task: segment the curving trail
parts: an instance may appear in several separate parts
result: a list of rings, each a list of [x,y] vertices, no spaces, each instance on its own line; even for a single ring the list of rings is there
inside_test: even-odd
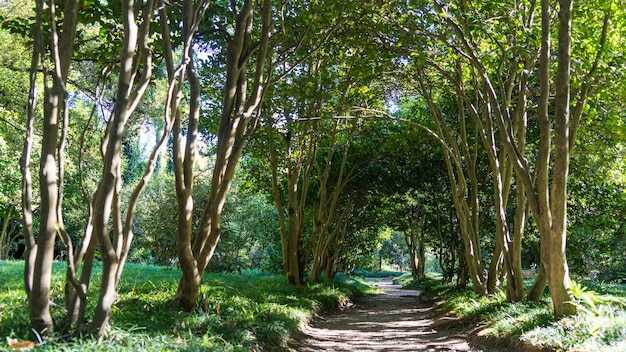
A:
[[[304,336],[289,347],[290,351],[326,352],[335,351],[375,351],[379,352],[412,351],[487,351],[470,346],[467,340],[467,332],[462,329],[452,327],[444,318],[437,318],[432,304],[425,305],[419,301],[420,291],[400,289],[400,285],[394,285],[389,279],[374,283],[387,293],[383,295],[371,295],[358,299],[354,307],[317,318],[302,331]]]

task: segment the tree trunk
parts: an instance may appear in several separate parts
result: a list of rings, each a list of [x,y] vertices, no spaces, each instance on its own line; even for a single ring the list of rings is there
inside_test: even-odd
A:
[[[175,179],[175,186],[177,201],[177,220],[176,251],[183,274],[180,279],[178,289],[172,303],[186,310],[193,310],[197,304],[201,279],[201,273],[191,247],[194,201],[193,202],[194,169],[200,112],[200,84],[193,59],[193,40],[196,29],[204,14],[208,5],[206,1],[198,2],[195,7],[192,0],[183,1],[183,54],[179,66],[175,69],[173,56],[174,47],[171,41],[167,9],[163,0],[160,4],[159,14],[164,55],[168,76],[169,84],[164,115],[167,125],[172,124],[173,132],[172,150]],[[179,108],[186,74],[188,78],[189,88],[189,112],[186,139],[183,144],[183,127],[181,113]],[[160,142],[165,143],[165,132]]]
[[[547,279],[545,270],[541,267],[533,285],[529,291],[527,295],[527,299],[531,301],[536,301],[536,302],[541,300],[547,285]]]
[[[567,183],[570,155],[569,123],[570,119],[570,107],[571,24],[572,0],[559,0],[559,7],[558,64],[556,76],[555,112],[554,135],[554,161],[551,194],[551,209],[552,219],[548,239],[550,243],[549,264],[546,268],[549,288],[551,293],[556,317],[576,314],[577,308],[571,289],[565,250],[566,246],[567,228]]]
[[[465,56],[479,73],[486,97],[493,109],[502,143],[514,165],[518,183],[523,183],[530,208],[537,224],[541,236],[542,265],[554,303],[555,316],[574,314],[576,309],[571,292],[568,268],[565,253],[567,213],[567,181],[570,153],[574,145],[577,127],[584,102],[588,95],[599,60],[605,45],[609,14],[605,16],[599,47],[595,60],[586,76],[581,79],[582,85],[577,97],[577,103],[574,115],[570,122],[571,27],[572,17],[572,0],[559,0],[557,70],[554,80],[556,91],[554,99],[554,117],[551,122],[548,109],[550,96],[551,40],[552,23],[551,4],[549,0],[542,0],[540,4],[541,10],[541,44],[539,54],[539,89],[537,115],[540,134],[538,151],[535,164],[536,186],[533,179],[527,158],[515,142],[511,128],[512,124],[511,117],[498,103],[507,103],[497,93],[502,87],[497,88],[491,83],[490,75],[474,52],[470,43],[464,35],[463,31],[451,16],[446,16],[445,20],[461,39],[461,46],[465,52]],[[447,11],[436,1],[434,5],[441,11]],[[532,295],[537,294],[541,285],[537,285]],[[549,160],[553,154],[554,161]]]
[[[59,35],[56,25],[56,6],[49,6],[48,10],[50,21],[50,36],[53,66],[52,79],[52,87],[48,88],[47,71],[44,67],[44,114],[40,168],[39,176],[40,180],[41,210],[40,226],[36,246],[30,244],[31,248],[27,251],[29,255],[26,275],[33,275],[25,279],[27,287],[32,282],[29,298],[31,324],[35,332],[41,335],[53,333],[53,323],[49,308],[53,257],[58,220],[58,191],[57,168],[56,164],[59,128],[59,121],[66,97],[65,85],[70,64],[73,53],[73,47],[76,30],[78,0],[67,0],[64,5],[64,21],[63,32]],[[37,21],[43,20],[43,1],[37,1]],[[35,251],[34,265],[31,272],[29,265],[32,259],[33,251]],[[42,28],[38,22],[35,32]],[[39,39],[35,39],[35,43],[39,43]]]
[[[442,282],[447,283],[451,283],[455,273],[456,259],[456,240],[455,242],[456,233],[454,230],[454,221],[455,213],[451,206],[448,212],[448,227],[449,241],[444,240],[444,231],[442,223],[442,210],[433,191],[433,199],[435,200],[436,208],[436,215],[437,231],[439,238],[439,244],[438,255],[439,263],[443,273]]]
[[[58,132],[58,119],[61,102],[64,96],[62,87],[59,86],[60,82],[55,81],[52,91],[44,92],[45,101],[44,108],[44,120],[39,179],[40,177],[41,209],[41,216],[35,256],[35,264],[33,274],[33,284],[30,299],[30,315],[32,327],[40,334],[53,334],[53,322],[49,311],[50,293],[50,284],[56,234],[57,187],[56,156]]]
[[[409,234],[405,233],[404,237],[406,242],[409,254],[409,261],[411,269],[411,274],[414,279],[422,279],[425,275],[425,248],[424,237],[426,224],[423,204],[417,204],[408,212]]]
[[[337,271],[337,262],[338,258],[339,250],[336,250],[335,252],[329,255],[327,260],[326,263],[324,273],[324,279],[327,280],[333,280],[336,275]]]
[[[418,273],[419,259],[417,255],[416,245],[416,239],[414,236],[412,229],[409,229],[408,235],[405,231],[404,235],[405,241],[407,245],[409,256],[409,263],[413,279],[418,279]]]
[[[179,258],[183,272],[177,291],[172,303],[185,309],[194,308],[199,294],[201,277],[213,254],[220,238],[220,222],[223,207],[232,182],[236,166],[239,160],[245,141],[254,128],[255,124],[248,128],[255,116],[262,100],[267,82],[264,75],[266,62],[270,46],[269,40],[272,5],[270,0],[264,0],[261,7],[262,25],[259,42],[253,42],[252,37],[253,29],[254,1],[245,0],[241,8],[231,9],[235,15],[235,29],[227,47],[226,79],[222,111],[217,139],[217,150],[211,183],[209,200],[199,221],[198,230],[191,249],[194,257],[189,257],[191,239],[186,231],[178,231],[179,235],[185,237],[177,239],[184,242],[178,250],[184,256]],[[247,74],[250,57],[256,51],[256,65],[251,88],[249,92]],[[198,125],[194,123],[189,125],[187,135],[197,135]],[[191,144],[193,140],[188,138],[186,149],[195,154]],[[190,209],[189,198],[185,198],[187,203],[178,207],[188,207],[181,214]],[[185,180],[192,180],[194,175],[185,175]]]
[[[509,283],[507,286],[507,295],[510,299],[515,301],[522,300],[525,295],[525,288],[523,280],[522,267],[522,241],[526,225],[528,209],[528,204],[525,192],[526,190],[524,182],[515,182],[515,202],[516,208],[514,217],[513,238],[510,243],[512,272],[514,276],[507,279]],[[524,71],[520,79],[518,100],[517,104],[518,108],[514,111],[515,116],[514,127],[516,131],[518,149],[523,153],[526,149],[527,127],[527,110],[525,107],[527,104],[527,94],[526,89],[528,78],[528,74]],[[509,161],[511,168],[513,162]],[[525,65],[530,67],[530,62]]]
[[[75,289],[70,285],[65,286],[72,291],[66,290],[66,300],[67,314],[66,319],[68,327],[75,326],[77,331],[86,331],[87,325],[85,313],[86,313],[87,298],[78,295]],[[92,223],[92,219],[88,219],[88,227],[84,241],[84,247],[77,258],[77,264],[82,262],[81,272],[79,282],[81,286],[82,292],[87,292],[88,290],[93,267],[97,242],[93,236],[90,228]]]
[[[32,177],[30,166],[33,146],[34,126],[37,110],[37,78],[40,56],[43,50],[43,0],[36,1],[36,22],[32,29],[33,45],[33,51],[29,73],[29,91],[26,130],[26,134],[23,145],[22,155],[20,161],[20,166],[22,178],[22,188],[21,192],[22,200],[22,232],[24,237],[26,249],[24,255],[25,262],[24,271],[24,284],[27,297],[29,297],[32,289],[34,274],[34,269],[37,247],[33,229],[33,215],[32,204],[33,200]]]
[[[418,259],[417,272],[417,279],[421,279],[425,278],[426,261],[425,248],[425,222],[423,222],[421,231],[420,232],[420,238],[418,242],[417,255]]]
[[[463,252],[465,251],[465,248],[461,247],[461,254],[459,257],[459,265],[457,269],[457,281],[456,286],[462,288],[466,288],[467,286],[467,282],[469,274],[468,271],[467,266],[466,257]]]
[[[499,242],[500,241],[496,241],[496,245],[494,249],[487,273],[487,292],[492,293],[496,293],[501,284],[499,280],[500,274],[502,272],[504,264],[504,256],[502,248]]]
[[[2,225],[0,231],[0,260],[4,260],[8,259],[8,254],[11,242],[11,237],[8,233],[8,226],[12,219],[13,208],[12,205],[8,205],[8,210],[2,222]]]
[[[97,241],[102,261],[102,277],[99,296],[94,312],[94,316],[88,330],[100,336],[104,335],[112,310],[112,306],[117,296],[116,289],[122,269],[122,265],[128,252],[132,238],[132,220],[135,204],[143,186],[152,172],[149,166],[142,180],[138,185],[132,195],[127,212],[128,223],[124,226],[121,213],[121,202],[120,195],[122,184],[121,166],[122,160],[122,142],[127,122],[149,84],[152,73],[151,53],[148,44],[148,28],[153,16],[155,0],[147,0],[136,12],[134,0],[125,0],[122,4],[124,39],[118,79],[115,106],[102,143],[103,157],[103,175],[93,198],[93,237]],[[109,233],[109,223],[112,217],[113,242]],[[137,62],[141,62],[143,66],[140,74]]]
[[[458,104],[457,111],[459,119],[459,127],[458,136],[454,135],[450,127],[446,122],[442,110],[434,101],[429,87],[420,81],[420,90],[437,125],[437,134],[444,151],[444,157],[452,192],[452,197],[458,220],[463,243],[465,260],[467,271],[473,284],[473,288],[476,294],[482,295],[487,293],[486,277],[483,268],[479,236],[480,221],[479,216],[479,199],[478,195],[477,162],[477,137],[472,141],[467,131],[465,111],[461,100]]]
[[[283,267],[289,283],[293,285],[301,285],[303,281],[305,260],[302,251],[302,232],[304,228],[305,208],[311,171],[316,152],[315,143],[317,132],[317,124],[313,124],[313,129],[309,130],[311,123],[305,122],[301,131],[295,130],[293,134],[296,141],[292,144],[292,138],[285,138],[286,180],[287,207],[288,211],[287,218],[285,218],[279,185],[278,160],[278,155],[273,131],[274,127],[269,123],[268,127],[269,149],[272,177],[272,193],[278,216],[281,239],[281,245],[283,257]],[[291,149],[300,150],[298,154],[292,155]]]
[[[334,120],[333,127],[326,156],[322,165],[316,162],[312,165],[316,166],[319,183],[317,195],[318,200],[313,209],[314,223],[309,245],[312,250],[313,259],[311,271],[309,278],[313,282],[319,282],[321,273],[328,258],[328,249],[331,245],[331,242],[337,238],[341,222],[346,219],[352,208],[351,204],[346,205],[338,217],[336,213],[340,196],[346,186],[354,177],[360,173],[359,168],[361,164],[357,162],[348,169],[347,167],[351,138],[357,126],[345,126],[339,123],[339,120]],[[339,166],[332,166],[335,164],[334,155],[338,148],[344,148]],[[337,145],[339,131],[348,131],[343,146]],[[337,180],[331,180],[331,170],[338,170]],[[334,188],[329,192],[329,184],[334,184]],[[331,232],[331,226],[335,222],[335,229]]]

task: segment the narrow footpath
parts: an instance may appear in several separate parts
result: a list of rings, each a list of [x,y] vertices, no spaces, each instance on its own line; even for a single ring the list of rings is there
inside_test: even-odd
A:
[[[383,280],[371,284],[381,288],[387,294],[366,296],[358,299],[353,307],[316,318],[303,331],[304,336],[289,347],[291,351],[325,352],[336,351],[374,351],[378,352],[413,351],[488,351],[469,346],[467,328],[455,326],[437,316],[432,304],[420,303],[420,291],[401,289],[400,285],[395,285],[389,280]]]

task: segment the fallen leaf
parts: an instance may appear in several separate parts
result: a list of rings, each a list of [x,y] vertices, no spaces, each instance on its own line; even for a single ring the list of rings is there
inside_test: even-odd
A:
[[[35,342],[27,340],[25,341],[19,341],[15,339],[11,339],[7,338],[8,342],[10,348],[16,350],[23,351],[32,349],[36,346]]]
[[[175,344],[182,345],[184,344],[184,342],[180,336],[180,335],[177,334],[177,336],[175,340]]]

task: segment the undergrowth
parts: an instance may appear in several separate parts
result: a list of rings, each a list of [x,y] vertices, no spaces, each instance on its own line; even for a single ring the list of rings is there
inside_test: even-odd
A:
[[[370,288],[364,282],[339,274],[335,281],[296,287],[288,284],[287,280],[282,276],[253,271],[234,274],[211,274],[205,276],[198,309],[194,312],[183,312],[171,307],[169,303],[175,292],[180,275],[179,271],[164,267],[127,264],[118,290],[119,296],[114,305],[110,325],[106,335],[98,339],[78,339],[67,336],[54,336],[38,346],[37,350],[48,351],[254,351],[281,349],[289,338],[298,333],[299,327],[319,311],[337,307],[349,301],[352,296],[367,292]],[[28,321],[29,311],[22,281],[23,262],[1,261],[0,269],[0,351],[9,348],[4,338],[22,340],[32,339]],[[57,323],[57,331],[61,330],[61,321],[64,314],[62,285],[65,268],[64,263],[54,263],[52,298],[60,307],[54,307],[52,313]],[[97,292],[92,290],[89,301],[97,301]]]
[[[481,333],[488,338],[498,338],[513,345],[517,340],[528,344],[558,351],[576,350],[613,352],[626,350],[626,287],[622,285],[595,283],[573,284],[573,289],[579,314],[574,316],[554,320],[552,302],[547,293],[539,302],[524,301],[516,302],[508,302],[503,291],[487,296],[478,296],[470,289],[460,289],[451,284],[442,284],[440,280],[429,278],[414,281],[409,278],[402,277],[398,279],[407,286],[437,297],[439,301],[443,301],[442,309],[457,316],[466,324],[480,324],[485,326]],[[531,285],[532,279],[525,283]]]
[[[353,270],[352,275],[354,275],[362,277],[381,278],[386,277],[395,277],[400,276],[404,273],[403,272],[395,271],[384,270],[378,271],[372,271],[361,269],[357,269]]]

